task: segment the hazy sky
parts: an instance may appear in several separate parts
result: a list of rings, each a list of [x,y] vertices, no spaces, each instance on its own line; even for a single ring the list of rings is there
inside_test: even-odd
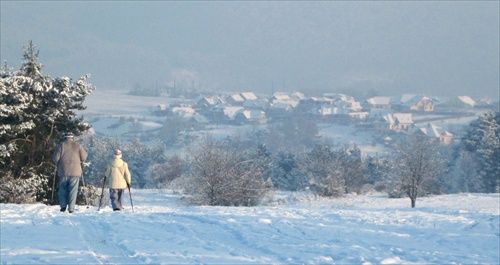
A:
[[[38,47],[45,74],[53,76],[68,76],[75,79],[87,73],[91,74],[90,82],[99,89],[116,88],[130,89],[133,85],[149,86],[173,84],[213,91],[254,91],[258,92],[289,91],[331,91],[376,88],[384,95],[407,93],[423,93],[434,96],[470,95],[479,99],[485,96],[499,98],[499,44],[500,36],[499,1],[317,1],[269,1],[150,1],[9,1],[1,0],[1,61],[7,61],[9,66],[18,69],[21,61],[22,48],[30,39]]]

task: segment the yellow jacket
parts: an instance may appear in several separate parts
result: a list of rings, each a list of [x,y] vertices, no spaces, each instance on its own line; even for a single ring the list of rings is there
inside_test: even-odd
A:
[[[127,183],[130,184],[131,182],[131,175],[128,168],[128,164],[121,159],[121,157],[116,157],[108,163],[107,168],[105,174],[109,181],[109,189],[122,189],[127,188]]]

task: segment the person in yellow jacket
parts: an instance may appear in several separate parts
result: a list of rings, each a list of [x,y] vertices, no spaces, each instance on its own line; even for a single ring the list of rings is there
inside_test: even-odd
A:
[[[110,198],[113,210],[115,211],[119,211],[123,209],[122,203],[122,199],[124,194],[125,189],[130,185],[131,181],[131,175],[126,162],[122,160],[122,153],[120,150],[116,150],[114,154],[114,159],[109,162],[107,166],[105,174],[107,179],[109,180]]]

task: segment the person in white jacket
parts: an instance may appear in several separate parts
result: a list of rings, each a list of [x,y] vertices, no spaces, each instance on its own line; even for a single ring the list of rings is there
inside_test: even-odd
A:
[[[131,184],[131,175],[126,162],[122,160],[122,153],[120,150],[116,150],[114,154],[114,159],[108,163],[105,173],[106,177],[109,181],[108,183],[110,191],[110,198],[113,210],[118,211],[123,210],[122,201],[125,189]]]

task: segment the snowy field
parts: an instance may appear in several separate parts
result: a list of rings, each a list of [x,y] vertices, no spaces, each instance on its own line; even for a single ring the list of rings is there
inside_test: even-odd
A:
[[[156,97],[136,96],[128,95],[128,90],[106,89],[96,89],[93,93],[87,96],[83,104],[88,108],[80,113],[86,116],[101,115],[109,115],[124,116],[139,117],[151,115],[151,111],[159,105],[163,104],[167,105],[178,100],[164,97]]]
[[[204,207],[184,206],[179,199],[180,195],[172,192],[152,190],[132,190],[134,209],[133,213],[128,198],[124,204],[129,206],[122,212],[114,212],[108,207],[101,208],[78,206],[74,214],[61,213],[58,206],[1,204],[1,264],[500,264],[500,259],[499,194],[463,194],[418,198],[417,208],[411,209],[409,198],[389,199],[379,194],[357,196],[352,194],[341,199],[326,199],[299,193],[277,194],[265,206],[253,207]]]

